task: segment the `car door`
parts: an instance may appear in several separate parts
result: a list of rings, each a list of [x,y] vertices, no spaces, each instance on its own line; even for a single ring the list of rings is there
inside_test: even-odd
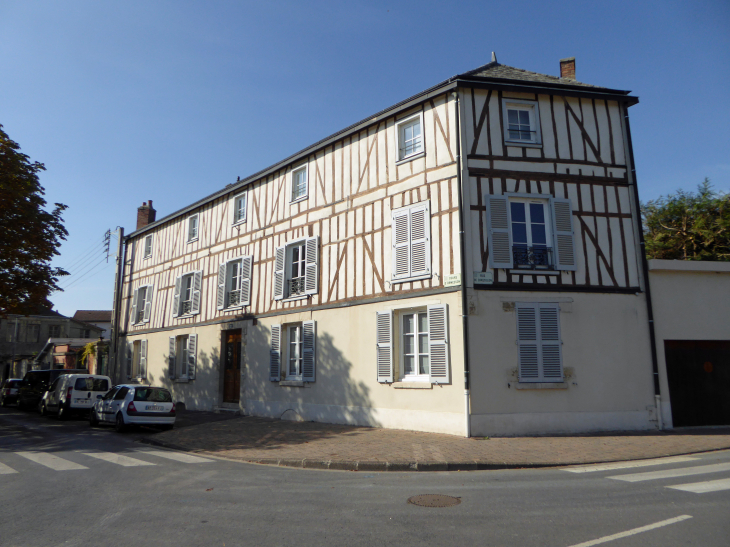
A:
[[[59,385],[64,377],[60,376],[54,380],[48,390],[48,394],[46,398],[46,408],[54,410],[58,409],[59,394],[60,392]]]
[[[101,421],[111,421],[110,417],[111,407],[112,402],[114,397],[119,390],[119,388],[115,386],[108,392],[103,396],[100,405],[100,415],[99,417]]]
[[[129,387],[124,386],[120,388],[111,401],[110,408],[110,412],[107,417],[112,421],[116,420],[116,415],[121,408],[126,396],[129,391]]]

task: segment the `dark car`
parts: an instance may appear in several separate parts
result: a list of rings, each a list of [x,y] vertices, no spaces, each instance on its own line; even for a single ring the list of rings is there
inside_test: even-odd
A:
[[[21,385],[18,389],[18,404],[19,408],[37,408],[39,403],[53,381],[61,375],[70,374],[88,374],[88,370],[84,369],[55,369],[51,370],[36,370],[27,372],[24,377]]]
[[[7,406],[8,404],[17,402],[18,398],[18,389],[22,383],[22,379],[15,379],[11,378],[4,381],[0,384],[0,404],[3,406]]]

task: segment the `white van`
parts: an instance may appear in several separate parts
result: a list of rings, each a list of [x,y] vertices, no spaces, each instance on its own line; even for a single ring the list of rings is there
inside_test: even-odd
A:
[[[88,374],[69,374],[60,376],[53,382],[43,397],[40,404],[41,415],[47,415],[54,412],[61,419],[75,413],[83,413],[88,414],[95,402],[110,390],[112,386],[111,380],[108,376]]]

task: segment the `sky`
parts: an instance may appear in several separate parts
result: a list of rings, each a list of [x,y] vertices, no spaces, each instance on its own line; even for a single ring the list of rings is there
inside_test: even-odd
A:
[[[79,309],[112,309],[115,258],[104,255],[104,233],[122,226],[128,234],[135,229],[137,207],[151,199],[159,218],[278,161],[335,132],[450,77],[488,63],[494,50],[500,63],[558,76],[560,58],[575,56],[578,81],[634,92],[641,102],[629,110],[640,194],[644,202],[680,189],[693,190],[707,176],[719,191],[730,191],[730,4],[727,0],[595,2],[494,1],[454,2],[407,1],[283,2],[151,0],[125,2],[0,0],[0,123],[25,154],[47,166],[40,178],[50,205],[58,201],[68,206],[63,216],[69,235],[53,263],[72,273],[60,283],[67,290],[50,295],[56,309],[67,316]]]

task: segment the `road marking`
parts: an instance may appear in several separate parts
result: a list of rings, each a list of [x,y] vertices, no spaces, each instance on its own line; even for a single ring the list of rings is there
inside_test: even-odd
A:
[[[697,460],[699,458],[686,456],[679,456],[677,457],[672,457],[632,461],[617,462],[613,463],[566,468],[561,470],[574,473],[585,473],[610,470],[628,468],[660,465],[664,464],[684,462]]]
[[[143,450],[139,452],[186,463],[202,463],[213,462],[214,460],[209,459],[182,453],[157,450]]]
[[[608,477],[606,478],[630,482],[635,482],[687,476],[719,472],[730,470],[730,463],[717,464],[691,467],[658,471],[620,475]]]
[[[50,454],[35,452],[16,452],[16,454],[37,463],[58,471],[73,470],[88,469],[88,467],[72,462]]]
[[[139,466],[152,466],[156,464],[118,454],[107,452],[102,452],[98,453],[82,453],[95,458],[126,467]]]
[[[669,488],[696,493],[705,493],[726,490],[730,489],[730,479],[721,479],[717,480],[686,484],[674,486],[666,486]]]
[[[569,547],[589,547],[641,533],[692,518],[690,515],[683,515],[677,517],[634,529],[593,540],[574,545]]]
[[[0,474],[8,474],[17,473],[17,471],[2,463],[0,463]]]

